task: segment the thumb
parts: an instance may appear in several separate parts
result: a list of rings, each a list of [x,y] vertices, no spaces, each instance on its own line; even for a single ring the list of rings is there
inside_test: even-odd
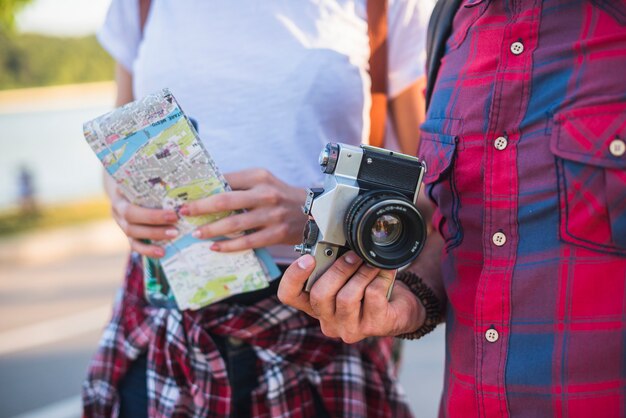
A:
[[[284,303],[299,308],[298,304],[302,302],[302,295],[305,294],[304,287],[306,281],[312,272],[315,266],[315,259],[310,255],[304,255],[289,266],[281,279],[278,291],[278,298]]]

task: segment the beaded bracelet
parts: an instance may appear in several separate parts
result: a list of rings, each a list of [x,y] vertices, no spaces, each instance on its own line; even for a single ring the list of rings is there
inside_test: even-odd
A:
[[[425,284],[420,277],[413,273],[408,271],[402,271],[397,274],[396,278],[406,285],[411,291],[420,300],[424,307],[426,312],[426,317],[423,325],[414,332],[397,335],[396,338],[414,340],[420,338],[434,330],[438,324],[442,321],[441,306],[439,301],[432,290]]]

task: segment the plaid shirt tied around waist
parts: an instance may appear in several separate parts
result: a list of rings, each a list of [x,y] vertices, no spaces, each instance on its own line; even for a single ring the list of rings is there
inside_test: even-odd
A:
[[[447,347],[445,384],[441,413],[442,417],[626,417],[626,1],[599,0],[463,0],[454,20],[422,133],[419,156],[427,162],[426,191],[437,207],[434,223],[446,241],[442,263],[447,297]]]
[[[317,321],[300,312],[281,304],[276,297],[267,298],[252,306],[217,303],[198,311],[181,311],[158,308],[147,305],[143,296],[143,272],[138,257],[132,257],[128,268],[123,296],[116,304],[112,319],[106,328],[83,387],[84,417],[117,417],[118,401],[116,387],[132,360],[147,351],[148,406],[149,417],[228,417],[231,410],[231,395],[226,366],[210,334],[235,337],[253,346],[258,358],[259,384],[252,394],[252,415],[256,417],[314,417],[313,390],[317,391],[330,415],[335,417],[411,417],[404,395],[396,384],[391,356],[391,339],[372,339],[359,344],[349,345],[324,337]]]

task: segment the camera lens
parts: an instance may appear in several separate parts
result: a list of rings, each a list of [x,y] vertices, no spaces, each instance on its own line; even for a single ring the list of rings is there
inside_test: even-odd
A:
[[[388,246],[396,243],[402,232],[402,224],[400,219],[398,216],[385,214],[378,218],[375,222],[371,232],[371,237],[374,244],[381,246]]]
[[[375,190],[362,195],[355,199],[346,214],[344,230],[350,248],[366,261],[373,266],[386,269],[398,268],[408,264],[416,258],[423,246],[426,236],[426,227],[421,215],[413,203],[400,193],[387,190]]]

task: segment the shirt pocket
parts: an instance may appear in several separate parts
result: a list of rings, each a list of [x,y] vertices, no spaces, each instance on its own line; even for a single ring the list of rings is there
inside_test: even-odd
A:
[[[426,163],[426,171],[423,181],[427,195],[436,205],[436,209],[433,215],[433,224],[437,229],[446,242],[446,248],[450,249],[459,245],[462,237],[462,232],[459,220],[459,206],[460,202],[455,183],[453,167],[458,138],[453,135],[429,132],[422,130],[418,155]]]
[[[453,27],[451,35],[448,40],[448,48],[452,50],[456,49],[463,43],[472,27],[476,22],[484,13],[492,0],[466,0],[462,6],[456,12],[453,22]]]
[[[556,157],[560,208],[560,236],[563,241],[587,248],[608,253],[626,255],[626,102],[582,108],[563,112],[555,115],[550,143],[551,149]]]

